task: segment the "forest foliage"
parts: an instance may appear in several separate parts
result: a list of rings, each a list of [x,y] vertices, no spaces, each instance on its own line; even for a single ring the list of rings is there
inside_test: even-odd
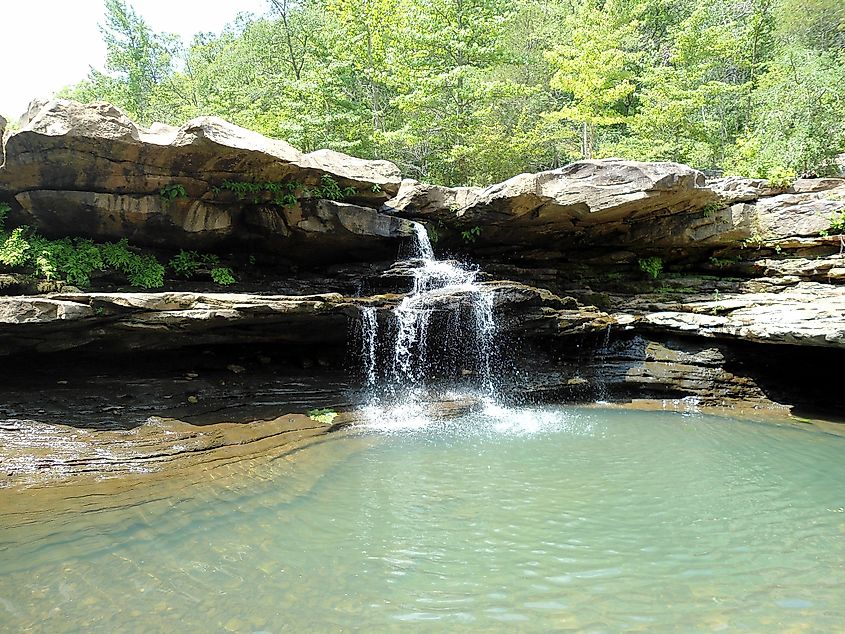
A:
[[[585,156],[679,161],[703,169],[782,179],[801,174],[833,172],[835,156],[845,151],[845,3],[841,0],[269,0],[266,15],[241,14],[219,34],[201,32],[187,45],[173,34],[154,32],[136,10],[123,0],[108,0],[101,30],[109,53],[105,69],[92,69],[87,79],[64,90],[62,95],[83,101],[106,100],[118,105],[139,122],[180,124],[198,115],[216,115],[269,136],[285,139],[305,151],[332,148],[362,157],[392,160],[410,177],[450,185],[492,183],[522,172],[554,168]]]

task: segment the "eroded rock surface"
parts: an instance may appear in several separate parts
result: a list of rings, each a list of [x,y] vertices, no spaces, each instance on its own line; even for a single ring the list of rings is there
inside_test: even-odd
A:
[[[0,297],[0,354],[7,355],[26,351],[49,352],[94,346],[108,350],[137,350],[166,349],[203,344],[269,341],[299,343],[312,341],[341,343],[345,340],[346,318],[343,311],[354,310],[350,301],[337,294],[310,296],[261,296],[245,294],[157,293],[71,293],[36,297],[18,296]]]
[[[0,420],[0,461],[4,475],[0,486],[45,485],[93,474],[100,478],[144,474],[188,468],[208,463],[231,461],[315,436],[325,434],[331,426],[313,420],[302,414],[291,414],[267,421],[256,421],[249,424],[225,423],[203,426],[195,426],[181,421],[151,417],[143,425],[127,430],[94,430],[27,420]]]
[[[72,101],[58,100],[33,106],[19,131],[12,135],[5,145],[7,160],[0,172],[0,188],[15,206],[11,220],[33,226],[49,236],[79,235],[100,239],[128,238],[139,244],[174,248],[213,248],[248,243],[253,250],[274,250],[290,244],[297,259],[352,260],[389,241],[409,233],[407,222],[378,214],[373,208],[398,191],[400,176],[397,166],[385,161],[368,161],[326,150],[305,154],[285,142],[267,138],[214,117],[200,117],[178,128],[157,124],[148,130],[136,126],[122,111],[108,104],[82,105]],[[325,202],[320,198],[342,198],[346,204]]]
[[[686,166],[673,163],[650,163],[608,159],[578,162],[559,169],[533,174],[523,174],[484,189],[464,188],[451,189],[404,181],[397,197],[385,204],[385,211],[462,230],[481,229],[473,238],[481,244],[534,245],[551,241],[568,243],[586,240],[608,239],[625,233],[627,224],[638,220],[690,212],[704,207],[716,199],[715,193],[706,188],[703,174]]]
[[[734,338],[748,341],[845,348],[845,286],[806,282],[776,293],[748,293],[726,296],[706,301],[683,302],[663,310],[648,312],[639,318],[642,324],[667,332],[686,332],[702,337]]]

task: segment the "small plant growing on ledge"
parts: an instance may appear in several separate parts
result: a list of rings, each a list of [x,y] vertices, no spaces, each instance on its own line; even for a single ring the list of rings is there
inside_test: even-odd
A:
[[[639,260],[639,268],[653,279],[658,279],[664,269],[662,259],[658,257],[651,257]]]
[[[464,242],[468,244],[476,242],[481,233],[481,229],[479,226],[475,226],[467,230],[461,232],[461,235]]]
[[[166,185],[160,189],[160,197],[167,202],[182,198],[187,198],[187,191],[183,185],[174,183]]]
[[[193,251],[179,250],[181,251],[168,262],[169,266],[176,274],[187,278],[191,277],[195,274],[201,263],[198,254]]]
[[[164,276],[165,270],[155,257],[149,254],[138,254],[129,249],[128,241],[124,238],[116,243],[106,243],[99,248],[104,264],[124,274],[132,285],[144,288],[160,288],[164,283]]]
[[[709,203],[703,207],[701,211],[704,217],[711,217],[723,207],[718,203]]]
[[[201,267],[216,267],[219,263],[219,256],[212,254],[200,254],[195,251],[190,251],[180,250],[180,252],[169,261],[169,266],[176,274],[186,278],[193,277]]]
[[[225,286],[234,284],[236,280],[230,267],[219,267],[220,259],[216,254],[201,254],[195,251],[188,251],[182,250],[168,262],[171,269],[178,275],[187,278],[192,278],[204,267],[208,269],[208,273],[213,281],[217,284]]]
[[[758,250],[764,246],[766,241],[762,234],[756,228],[750,237],[742,241],[741,248],[752,247],[756,247]]]
[[[797,174],[782,167],[775,167],[769,171],[767,180],[772,188],[783,189],[790,187],[794,181]]]
[[[739,262],[739,257],[723,258],[719,258],[714,256],[709,258],[709,264],[714,267],[720,269],[727,268]]]
[[[15,229],[8,235],[0,246],[0,263],[10,267],[16,267],[21,266],[27,262],[30,256],[30,245],[24,236],[24,229],[20,227]]]
[[[0,265],[21,269],[47,281],[64,280],[69,284],[80,287],[90,286],[92,274],[97,271],[115,271],[125,275],[131,285],[146,288],[157,288],[163,286],[164,268],[151,254],[141,254],[131,251],[125,239],[115,243],[96,244],[89,239],[69,238],[50,240],[39,235],[28,227],[17,227],[10,235],[0,231]]]
[[[318,198],[339,201],[357,194],[356,187],[341,188],[338,182],[328,174],[322,174],[319,186],[310,188],[299,182],[251,182],[226,180],[218,187],[211,188],[213,193],[218,193],[223,190],[232,191],[240,201],[249,199],[253,204],[259,204],[270,195],[272,204],[282,207],[296,205],[301,198]]]
[[[830,218],[830,226],[826,233],[828,234],[841,234],[845,233],[845,207],[839,211],[832,214]]]

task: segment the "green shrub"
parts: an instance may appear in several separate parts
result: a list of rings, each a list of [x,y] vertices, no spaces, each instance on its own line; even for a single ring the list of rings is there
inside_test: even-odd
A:
[[[216,267],[211,269],[210,276],[215,283],[224,286],[233,285],[236,281],[230,268],[226,267]]]
[[[100,247],[105,263],[109,267],[125,275],[131,285],[149,289],[163,287],[165,269],[152,254],[138,254],[129,249],[128,242],[125,238],[116,243],[106,243]]]
[[[219,256],[212,254],[200,254],[195,251],[189,251],[181,250],[178,254],[171,259],[169,263],[170,268],[178,275],[187,278],[194,277],[202,267],[207,267],[209,274],[214,282],[221,285],[231,285],[236,281],[230,268],[218,266],[220,261]]]
[[[25,227],[20,227],[13,230],[4,240],[0,247],[0,263],[10,267],[18,267],[23,265],[29,260],[31,247],[25,236]]]
[[[771,187],[779,189],[790,187],[795,180],[796,176],[795,172],[779,166],[772,168],[767,172],[767,178]]]
[[[219,256],[212,254],[202,254],[199,256],[203,265],[209,267],[213,267],[218,265],[220,261]]]
[[[663,270],[663,262],[661,258],[657,257],[651,257],[639,260],[639,266],[640,270],[648,274],[653,279],[658,279]]]
[[[295,182],[252,182],[225,180],[219,187],[215,187],[211,190],[215,193],[225,190],[233,192],[239,200],[250,200],[253,204],[257,204],[269,197],[272,203],[280,207],[297,205],[299,199],[296,193],[300,193],[302,198],[316,198],[340,201],[357,193],[354,187],[341,188],[338,182],[329,174],[322,174],[319,186],[310,188],[301,183]]]
[[[11,234],[7,235],[0,246],[0,264],[13,268],[30,267],[35,276],[50,281],[61,279],[72,285],[83,287],[90,285],[92,274],[98,271],[114,270],[126,276],[131,285],[146,288],[160,288],[164,282],[164,268],[151,254],[139,254],[129,249],[127,240],[99,245],[88,239],[77,238],[47,239],[25,226],[16,228]]]
[[[66,281],[70,284],[82,287],[90,285],[90,277],[93,272],[105,269],[101,253],[98,247],[90,240],[81,240],[77,239],[72,247],[67,252],[61,269],[65,276]]]

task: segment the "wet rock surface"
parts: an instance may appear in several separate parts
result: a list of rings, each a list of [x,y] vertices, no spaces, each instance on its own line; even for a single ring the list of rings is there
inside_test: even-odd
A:
[[[157,474],[178,468],[201,469],[203,464],[248,455],[326,433],[344,422],[342,415],[328,423],[309,418],[308,412],[322,408],[340,412],[351,409],[350,377],[343,372],[343,357],[330,347],[273,345],[265,346],[193,348],[177,353],[137,353],[104,357],[65,353],[46,354],[5,365],[0,371],[2,402],[0,409],[0,486],[33,486],[86,475],[114,477],[130,474]]]

